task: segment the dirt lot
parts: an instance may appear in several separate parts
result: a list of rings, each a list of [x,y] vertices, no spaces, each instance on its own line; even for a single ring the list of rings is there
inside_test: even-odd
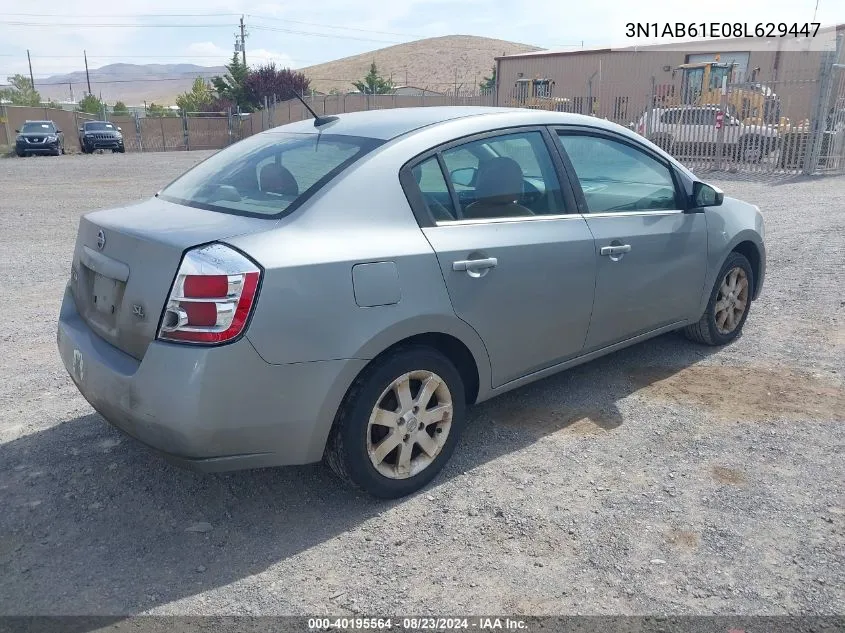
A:
[[[845,613],[845,494],[845,179],[830,179],[777,184],[719,183],[728,193],[757,203],[767,216],[769,271],[762,299],[753,305],[742,339],[716,352],[670,334],[477,406],[452,462],[430,488],[411,498],[387,503],[350,493],[321,466],[202,476],[174,468],[110,427],[91,410],[66,375],[55,348],[56,318],[80,214],[148,196],[205,154],[173,153],[0,160],[0,350],[0,613],[365,614],[498,613],[526,614]]]

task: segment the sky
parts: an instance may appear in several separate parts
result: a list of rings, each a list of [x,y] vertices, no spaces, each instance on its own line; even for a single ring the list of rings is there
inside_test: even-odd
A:
[[[458,34],[478,35],[557,49],[659,43],[667,40],[629,40],[624,36],[627,22],[746,22],[752,25],[762,22],[801,23],[815,21],[828,25],[845,22],[844,0],[715,0],[669,3],[664,0],[394,0],[323,0],[277,3],[261,0],[126,0],[117,3],[89,0],[60,1],[56,0],[0,0],[0,84],[11,74],[28,72],[26,50],[30,50],[35,81],[56,74],[84,69],[83,50],[87,51],[89,65],[92,69],[112,63],[191,63],[210,66],[224,64],[231,56],[239,18],[243,13],[248,35],[246,42],[248,64],[273,61],[279,65],[299,68],[424,37]]]

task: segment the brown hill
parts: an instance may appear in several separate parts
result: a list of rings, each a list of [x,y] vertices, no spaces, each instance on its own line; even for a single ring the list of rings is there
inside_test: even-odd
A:
[[[318,92],[328,93],[333,89],[343,92],[354,90],[352,82],[363,79],[374,60],[382,77],[392,77],[395,85],[409,85],[437,92],[453,92],[456,84],[461,91],[475,90],[485,76],[489,76],[496,56],[540,50],[534,46],[489,38],[465,35],[452,35],[409,42],[301,69],[311,80],[311,87]],[[177,95],[189,89],[197,75],[208,78],[226,72],[223,67],[207,67],[188,64],[125,64],[121,63],[90,70],[92,90],[110,104],[119,99],[131,106],[154,102],[167,105],[173,104]],[[35,83],[43,99],[67,100],[71,92],[77,99],[85,93],[87,84],[84,70],[72,73],[53,76]]]
[[[311,81],[311,86],[314,90],[325,93],[335,90],[346,92],[354,89],[352,82],[362,79],[367,73],[372,62],[376,63],[380,75],[392,78],[395,85],[408,85],[440,92],[453,92],[457,83],[459,91],[474,90],[485,76],[489,76],[496,56],[541,50],[537,47],[508,41],[468,35],[451,35],[424,39],[397,45],[300,69]]]

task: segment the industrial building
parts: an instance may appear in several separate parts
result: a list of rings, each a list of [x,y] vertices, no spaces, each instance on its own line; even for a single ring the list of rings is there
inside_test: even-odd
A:
[[[683,103],[684,77],[683,66],[716,61],[730,67],[728,82],[732,85],[744,84],[760,91],[777,94],[781,114],[795,121],[811,118],[824,80],[829,80],[833,87],[827,95],[831,108],[843,92],[839,69],[828,66],[828,76],[820,75],[825,61],[845,62],[845,49],[842,45],[843,25],[821,29],[816,38],[724,39],[639,47],[530,52],[496,58],[497,104],[503,106],[551,107],[558,110],[596,115],[626,125],[640,115],[650,103],[655,105]],[[545,105],[531,105],[532,101],[544,101]]]

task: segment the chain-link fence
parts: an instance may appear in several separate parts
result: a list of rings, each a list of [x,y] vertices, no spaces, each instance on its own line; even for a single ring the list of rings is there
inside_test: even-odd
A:
[[[697,172],[733,172],[750,178],[819,173],[845,173],[845,66],[841,65],[842,38],[836,50],[822,55],[820,67],[784,67],[775,80],[760,81],[753,70],[741,76],[727,65],[692,64],[666,81],[657,82],[645,66],[635,80],[617,83],[590,78],[585,87],[569,89],[534,80],[520,81],[510,90],[440,94],[423,91],[417,95],[373,95],[353,94],[304,97],[307,104],[320,115],[408,107],[453,105],[512,106],[586,114],[619,123],[653,141]],[[122,129],[126,151],[175,151],[220,149],[251,135],[283,124],[312,118],[300,100],[267,100],[258,112],[188,113],[175,117],[109,116],[110,120]],[[70,151],[79,151],[77,131],[84,121],[101,117],[59,110],[0,106],[0,145],[12,146],[15,132],[27,119],[53,119],[65,134],[65,147]]]

